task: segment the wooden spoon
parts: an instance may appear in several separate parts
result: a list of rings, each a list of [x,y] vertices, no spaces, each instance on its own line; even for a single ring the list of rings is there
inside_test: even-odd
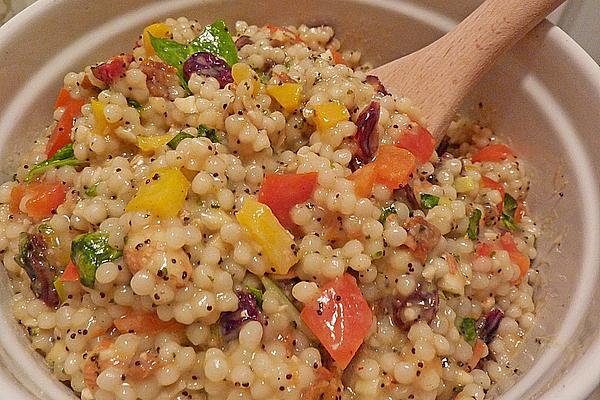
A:
[[[460,105],[467,94],[502,53],[511,47],[553,10],[565,0],[487,0],[455,28],[444,36],[431,44],[415,52],[376,68],[371,73],[379,78],[386,88],[413,101],[426,119],[428,128],[438,142],[441,139]]]

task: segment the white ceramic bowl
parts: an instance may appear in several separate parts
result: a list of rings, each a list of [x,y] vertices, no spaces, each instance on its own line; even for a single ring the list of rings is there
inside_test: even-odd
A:
[[[546,22],[540,25],[498,63],[475,90],[463,110],[478,118],[475,105],[480,101],[494,112],[485,116],[500,134],[510,138],[517,153],[530,162],[533,177],[530,204],[544,232],[539,241],[539,256],[535,264],[539,267],[543,283],[537,290],[539,325],[528,337],[519,356],[519,380],[498,386],[492,393],[503,392],[501,399],[585,399],[600,380],[600,320],[595,314],[600,301],[597,295],[600,233],[598,180],[600,141],[600,67],[561,30]],[[327,0],[222,0],[127,0],[40,0],[0,28],[0,154],[2,158],[2,178],[8,178],[19,152],[50,119],[52,102],[65,73],[130,48],[142,28],[149,23],[170,16],[186,15],[207,23],[222,17],[230,24],[240,18],[259,25],[269,22],[277,24],[332,24],[347,47],[362,49],[365,59],[377,64],[422,47],[448,30],[476,6],[477,0],[454,1],[440,0]],[[12,318],[9,302],[10,286],[2,269],[0,283],[0,397],[8,399],[57,399],[73,398],[67,389],[48,374],[40,357],[29,349],[22,331]],[[543,345],[535,343],[539,336]]]

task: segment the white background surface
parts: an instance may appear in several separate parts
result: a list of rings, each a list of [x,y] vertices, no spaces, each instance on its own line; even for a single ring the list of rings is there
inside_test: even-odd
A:
[[[599,64],[600,62],[600,0],[569,0],[566,4],[561,7],[552,14],[549,19],[554,23],[558,25],[577,41]],[[27,6],[36,0],[0,0],[0,25]],[[591,396],[589,400],[600,400],[600,388]]]

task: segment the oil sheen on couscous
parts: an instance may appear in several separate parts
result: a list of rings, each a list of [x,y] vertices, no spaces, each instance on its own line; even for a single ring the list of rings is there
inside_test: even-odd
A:
[[[315,400],[366,399],[483,399],[492,385],[518,371],[510,360],[534,320],[533,288],[536,227],[526,210],[529,180],[521,160],[487,128],[458,117],[437,145],[408,99],[390,93],[360,60],[360,52],[342,48],[331,27],[255,26],[239,20],[231,30],[221,20],[207,25],[182,17],[148,25],[133,42],[132,50],[66,75],[54,106],[54,120],[23,156],[13,179],[0,186],[0,249],[14,289],[13,312],[53,375],[85,400],[219,399],[292,399]]]

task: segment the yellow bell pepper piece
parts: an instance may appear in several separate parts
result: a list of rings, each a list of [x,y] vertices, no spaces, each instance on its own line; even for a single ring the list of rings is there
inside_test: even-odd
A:
[[[177,216],[184,206],[190,184],[188,180],[180,170],[176,168],[160,168],[151,173],[140,187],[136,195],[130,200],[125,209],[126,212],[135,211],[143,211],[148,212],[160,218],[171,217]]]
[[[143,35],[143,44],[145,49],[148,56],[154,55],[155,53],[154,49],[151,43],[150,36],[151,35],[157,38],[168,38],[170,35],[170,28],[167,24],[163,23],[154,23],[144,28]]]
[[[318,130],[322,131],[335,126],[339,122],[349,120],[350,116],[349,112],[345,106],[336,101],[332,101],[323,104],[319,104],[314,107],[315,115],[315,120]]]
[[[99,101],[95,99],[91,99],[91,105],[92,113],[94,117],[95,121],[95,126],[92,132],[99,135],[105,135],[109,133],[111,129],[111,126],[105,118],[104,111],[106,104]]]
[[[237,63],[232,66],[231,72],[234,82],[238,85],[242,82],[249,79],[251,80],[253,87],[253,95],[258,94],[261,84],[260,80],[257,74],[248,64],[242,63]]]
[[[59,278],[54,279],[53,285],[61,302],[61,303],[67,300],[66,292],[64,286],[64,282]]]
[[[238,222],[249,231],[251,238],[257,242],[261,247],[264,254],[272,266],[268,272],[279,274],[287,274],[291,267],[297,263],[298,257],[294,252],[295,244],[292,235],[283,227],[267,205],[260,203],[253,198],[247,197],[241,208],[236,215]]]
[[[268,85],[266,89],[267,93],[272,97],[288,112],[292,112],[299,108],[302,97],[302,86],[298,83],[284,83],[280,85]]]
[[[457,192],[462,193],[466,193],[471,191],[475,188],[475,184],[473,180],[470,176],[462,176],[464,177],[459,177],[455,179],[454,184],[454,186]]]
[[[137,146],[144,152],[153,152],[169,142],[175,137],[175,134],[165,134],[167,135],[145,136],[137,136]]]

